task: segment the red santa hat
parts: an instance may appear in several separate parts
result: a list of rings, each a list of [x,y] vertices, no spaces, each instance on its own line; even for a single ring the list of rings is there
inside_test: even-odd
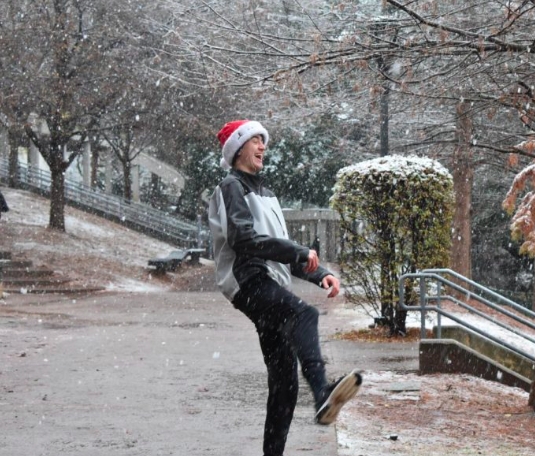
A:
[[[235,156],[238,151],[248,140],[257,135],[262,135],[266,147],[269,140],[269,135],[266,129],[257,121],[245,120],[227,122],[217,135],[218,138],[222,147],[222,158],[220,162],[221,167],[225,169],[230,169]]]

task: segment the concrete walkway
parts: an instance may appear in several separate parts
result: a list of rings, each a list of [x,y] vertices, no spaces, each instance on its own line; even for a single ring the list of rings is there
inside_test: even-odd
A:
[[[149,455],[204,456],[261,456],[263,424],[267,389],[265,369],[253,325],[218,293],[101,294],[79,298],[21,295],[11,295],[0,309],[0,456],[57,455],[97,456]],[[362,344],[327,339],[337,330],[348,329],[348,323],[335,309],[343,304],[341,299],[327,300],[323,291],[309,284],[299,283],[296,291],[306,300],[316,305],[322,314],[320,324],[329,375],[335,377],[353,368],[411,370],[417,367],[417,350],[415,344]],[[337,456],[335,427],[314,426],[312,397],[303,381],[298,404],[287,447],[286,455]]]

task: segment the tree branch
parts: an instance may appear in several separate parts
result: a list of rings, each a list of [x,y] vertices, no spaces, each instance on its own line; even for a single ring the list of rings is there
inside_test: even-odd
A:
[[[530,46],[532,45],[525,45],[507,42],[497,38],[498,33],[486,36],[464,30],[459,28],[441,24],[427,19],[396,0],[385,0],[390,4],[398,9],[403,11],[407,14],[412,17],[420,23],[424,24],[433,28],[454,33],[461,36],[474,39],[482,39],[485,41],[493,43],[499,46],[503,51],[535,53],[535,49]]]

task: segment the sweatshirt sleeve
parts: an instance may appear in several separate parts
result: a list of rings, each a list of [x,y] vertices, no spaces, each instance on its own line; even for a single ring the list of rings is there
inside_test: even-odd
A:
[[[237,181],[232,181],[221,187],[222,196],[227,217],[227,241],[230,247],[238,254],[279,262],[285,264],[296,264],[307,260],[309,249],[287,239],[271,237],[257,233],[254,229],[254,221],[253,216],[245,199],[245,192],[242,185]]]
[[[305,263],[293,264],[291,266],[291,271],[292,275],[299,278],[310,282],[322,287],[322,282],[323,278],[329,275],[334,275],[328,270],[320,265],[318,267],[313,273],[307,273],[303,271],[308,262],[303,262]]]

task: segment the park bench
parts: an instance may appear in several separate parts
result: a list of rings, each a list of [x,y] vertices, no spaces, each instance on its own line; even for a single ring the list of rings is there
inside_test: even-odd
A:
[[[202,253],[205,253],[205,249],[200,249],[194,248],[192,249],[172,251],[166,258],[156,258],[148,260],[148,266],[154,269],[155,274],[164,274],[167,272],[175,272],[185,259],[189,257],[190,259],[189,264],[198,264]]]

